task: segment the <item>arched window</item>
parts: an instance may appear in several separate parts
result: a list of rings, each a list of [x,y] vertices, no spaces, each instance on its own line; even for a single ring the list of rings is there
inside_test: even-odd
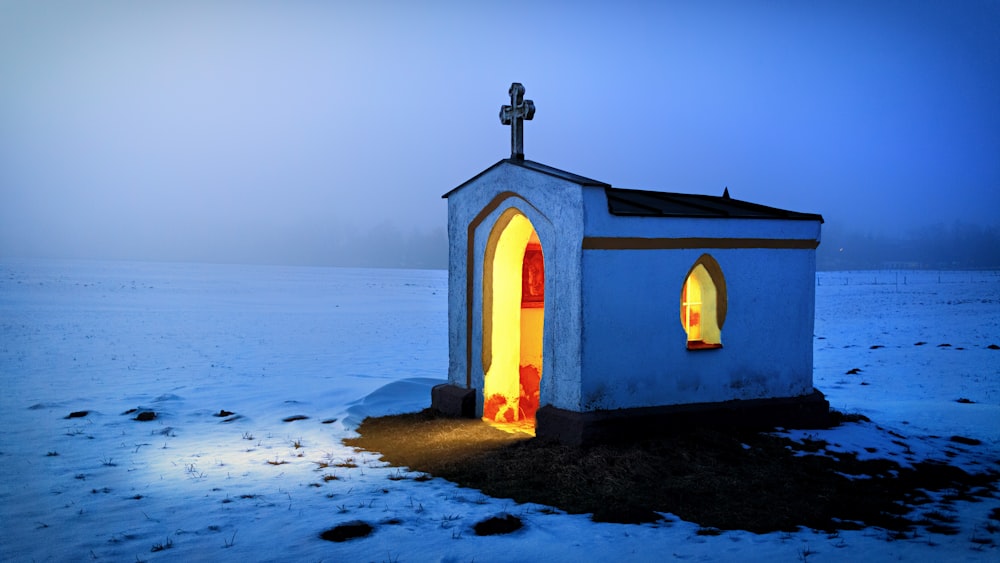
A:
[[[718,263],[709,254],[704,254],[695,263],[689,271],[682,287],[680,303],[680,321],[687,335],[687,348],[692,350],[722,348],[721,331],[727,310],[725,281]]]

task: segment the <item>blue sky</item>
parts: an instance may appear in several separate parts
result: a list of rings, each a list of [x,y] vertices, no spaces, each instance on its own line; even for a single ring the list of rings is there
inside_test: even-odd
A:
[[[718,194],[728,185],[732,197],[826,216],[826,227],[897,235],[940,223],[998,224],[1000,191],[1000,1],[805,2],[775,0],[764,2],[158,2],[4,2],[0,11],[0,255],[320,263],[328,242],[390,227],[404,234],[445,227],[447,207],[440,195],[509,154],[509,134],[496,117],[511,82],[523,82],[538,111],[525,128],[526,157],[621,187]]]

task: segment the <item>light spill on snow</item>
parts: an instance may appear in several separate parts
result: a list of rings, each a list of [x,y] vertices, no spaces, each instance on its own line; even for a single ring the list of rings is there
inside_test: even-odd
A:
[[[1000,536],[989,531],[987,515],[1000,500],[955,503],[960,533],[895,540],[878,528],[830,535],[809,530],[758,535],[735,530],[716,536],[697,535],[698,526],[670,516],[656,525],[596,524],[583,515],[567,515],[484,495],[438,479],[423,482],[339,443],[365,415],[412,411],[429,404],[429,388],[447,372],[446,276],[445,272],[85,262],[10,262],[0,265],[0,482],[0,559],[14,561],[107,560],[357,561],[806,560],[996,560]],[[887,457],[903,464],[934,457],[974,469],[1000,458],[1000,352],[987,346],[1000,343],[1000,276],[996,273],[859,273],[820,273],[817,300],[815,383],[838,409],[866,414],[873,422],[823,431],[789,431],[791,438],[827,441],[829,451],[854,451],[861,457]],[[475,522],[507,512],[522,516],[526,527],[507,536],[476,537],[470,529]],[[376,526],[372,535],[339,544],[320,540],[322,530],[358,519]],[[140,423],[122,412],[141,408],[157,412],[156,420]],[[984,441],[977,447],[947,440],[954,434]],[[87,410],[87,417],[64,418],[72,412]]]

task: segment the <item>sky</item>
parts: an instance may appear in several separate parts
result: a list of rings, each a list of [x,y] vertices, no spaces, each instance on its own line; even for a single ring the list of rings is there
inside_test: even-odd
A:
[[[441,195],[510,154],[509,131],[497,118],[511,82],[522,82],[537,111],[525,128],[525,157],[623,188],[719,194],[727,187],[734,198],[825,216],[825,228],[903,236],[931,225],[962,222],[991,226],[1000,222],[1000,0],[661,2],[385,2],[52,2],[0,2],[0,256],[326,264],[331,244],[369,240],[378,232],[406,238],[446,228],[447,208]]]

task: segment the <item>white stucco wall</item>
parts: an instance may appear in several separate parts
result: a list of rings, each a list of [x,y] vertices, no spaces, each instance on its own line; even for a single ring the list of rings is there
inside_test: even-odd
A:
[[[815,251],[811,249],[739,248],[689,248],[653,250],[587,249],[583,256],[584,335],[581,386],[582,410],[607,409],[806,395],[812,391],[812,347],[815,283]],[[589,202],[586,235],[603,237],[819,240],[819,221],[618,217],[609,216],[602,194]],[[702,254],[710,254],[718,263],[725,278],[728,312],[721,332],[722,349],[688,350],[680,316],[680,294],[686,275]]]
[[[459,387],[466,387],[467,365],[471,368],[471,386],[477,390],[477,414],[481,414],[483,380],[483,258],[490,232],[499,217],[509,208],[516,207],[531,221],[541,241],[545,263],[545,317],[543,341],[543,364],[540,394],[541,405],[550,404],[562,408],[579,410],[580,337],[582,333],[580,293],[581,281],[581,242],[583,234],[582,193],[579,186],[565,180],[504,163],[448,196],[449,214],[449,382]],[[505,198],[483,218],[474,231],[474,255],[471,311],[466,312],[468,224],[505,192],[517,194]],[[471,364],[466,363],[467,315],[471,315]]]
[[[582,377],[582,409],[607,409],[803,395],[812,391],[812,342],[814,282],[811,250],[708,250],[718,262],[726,279],[728,312],[722,331],[723,348],[711,350],[687,350],[685,333],[679,319],[680,290],[688,271],[704,250],[585,251],[584,256],[584,336]],[[628,271],[628,275],[612,277],[606,271]]]
[[[781,249],[582,250],[584,238],[601,237],[819,240],[820,223],[808,220],[716,219],[617,217],[609,214],[603,188],[585,186],[503,161],[449,196],[449,382],[466,388],[467,374],[477,392],[476,411],[481,415],[483,399],[483,259],[491,229],[504,212],[514,206],[531,221],[541,241],[545,262],[545,314],[541,404],[577,411],[805,395],[812,391],[812,341],[815,281],[815,250]],[[680,291],[688,270],[706,252],[719,263],[726,281],[728,311],[722,330],[723,349],[689,351],[680,321]],[[472,238],[474,264],[467,270],[468,225],[479,216]],[[467,309],[467,288],[472,288],[471,309]]]

